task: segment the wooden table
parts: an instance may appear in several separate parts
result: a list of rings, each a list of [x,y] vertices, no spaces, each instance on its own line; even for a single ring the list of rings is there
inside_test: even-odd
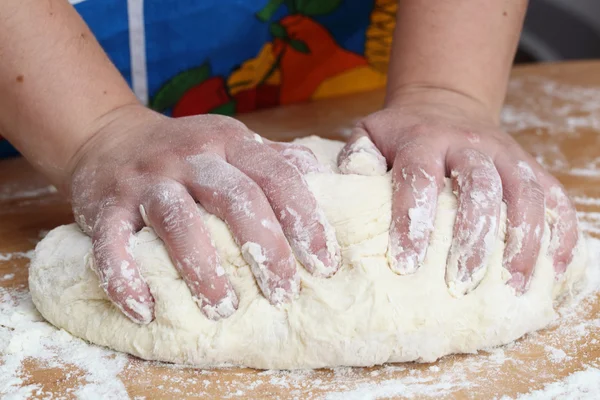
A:
[[[489,353],[483,352],[477,355],[447,357],[434,364],[409,364],[374,368],[326,370],[301,373],[267,373],[245,369],[206,371],[141,361],[131,357],[119,376],[131,397],[144,396],[151,398],[239,397],[244,398],[320,398],[329,393],[363,388],[364,392],[353,392],[357,396],[376,393],[373,384],[380,383],[378,393],[386,397],[397,397],[402,384],[414,397],[463,398],[471,397],[486,398],[504,394],[512,396],[541,388],[587,366],[600,367],[600,324],[586,324],[585,333],[567,328],[599,317],[600,299],[597,295],[580,306],[579,312],[547,330],[528,336],[514,344]],[[593,235],[600,231],[596,212],[600,211],[600,172],[592,173],[600,158],[600,61],[525,66],[514,69],[504,121],[520,143],[551,169],[574,197],[585,223],[584,228]],[[70,207],[23,159],[0,160],[0,253],[24,252],[32,249],[43,231],[72,221]],[[381,107],[384,91],[375,92],[260,112],[240,118],[254,130],[269,138],[283,140],[313,134],[343,140],[354,120]],[[23,364],[25,383],[39,383],[46,393],[71,397],[67,390],[81,384],[76,370],[67,371],[42,365],[32,358]],[[0,285],[7,288],[27,290],[27,258],[14,258],[0,262]]]

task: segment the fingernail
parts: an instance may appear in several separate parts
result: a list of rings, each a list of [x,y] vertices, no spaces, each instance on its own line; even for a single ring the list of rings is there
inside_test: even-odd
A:
[[[400,275],[407,275],[415,273],[423,261],[418,253],[412,247],[403,247],[400,243],[400,239],[393,232],[396,230],[391,229],[388,245],[387,257],[390,268],[392,271]]]
[[[122,307],[122,310],[125,315],[130,318],[133,322],[144,325],[149,324],[153,319],[153,312],[154,306],[153,302],[149,303],[143,301],[143,299],[137,300],[132,296],[130,296],[125,299],[125,303],[126,307]]]
[[[520,272],[515,272],[511,274],[511,277],[508,282],[509,286],[516,290],[515,291],[518,296],[522,295],[527,289],[528,283],[528,281],[524,274]]]
[[[402,275],[408,275],[413,274],[417,271],[419,264],[418,255],[413,252],[406,252],[399,254],[394,255],[392,252],[388,251],[388,260],[391,270],[397,274]]]
[[[328,254],[322,255],[323,252],[327,253],[327,249],[323,249],[314,254],[310,252],[308,243],[300,242],[301,241],[291,240],[290,243],[294,253],[300,263],[310,273],[315,276],[322,277],[326,277],[329,262],[327,260]]]
[[[496,228],[494,227],[483,236],[483,243],[476,243],[468,233],[461,232],[453,237],[447,264],[445,279],[448,287],[449,293],[458,298],[469,293],[477,288],[486,275],[488,268],[488,255],[492,252],[494,241],[490,239],[495,237]]]
[[[320,225],[322,226],[325,238],[325,246],[318,251],[316,255],[317,260],[319,261],[315,267],[322,277],[331,277],[339,268],[341,261],[341,251],[340,246],[337,240],[335,229],[329,222],[322,209],[317,209],[317,219]]]
[[[206,317],[214,321],[227,318],[233,314],[237,310],[239,303],[237,295],[232,288],[228,288],[224,297],[222,298],[215,304],[209,301],[205,296],[201,295],[193,298]]]
[[[100,286],[115,306],[127,317],[135,323],[143,325],[149,324],[153,320],[154,310],[154,300],[149,292],[145,293],[132,293],[131,289],[126,286],[128,284],[120,280],[116,280],[117,283],[112,282],[112,289],[108,278],[103,271],[99,271]],[[96,264],[92,263],[92,266]]]
[[[308,254],[308,263],[311,264],[310,269],[312,274],[319,277],[328,278],[335,274],[338,269],[339,265],[339,251],[335,251],[335,249],[322,248],[313,256]]]
[[[288,303],[295,299],[298,295],[300,290],[300,280],[298,274],[295,274],[292,278],[288,279],[284,279],[277,281],[275,285],[270,288],[270,292],[268,296],[267,296],[271,304],[275,306]]]
[[[280,153],[290,164],[294,166],[304,175],[312,173],[331,173],[332,171],[329,165],[321,164],[312,152],[302,149],[292,145],[293,146],[288,146]]]
[[[562,262],[558,262],[556,263],[555,264],[555,271],[558,277],[562,276],[566,271],[567,267],[566,263]]]
[[[338,266],[335,259],[335,252],[333,255],[330,250],[326,248],[322,248],[322,249],[318,251],[316,255],[319,261],[323,264],[325,272],[328,276],[333,273],[333,269]]]
[[[373,143],[366,137],[362,137],[353,143],[344,158],[341,159],[339,165],[339,170],[345,174],[355,174],[371,176],[377,176],[384,175],[387,171],[387,162]]]
[[[446,280],[449,293],[455,297],[458,298],[463,296],[475,289],[482,282],[487,270],[486,265],[482,264],[476,266],[470,271],[466,266],[466,260],[460,260],[458,256],[454,255],[454,252],[451,250],[449,261],[446,270]]]
[[[265,297],[269,300],[272,305],[277,305],[291,301],[299,293],[300,281],[295,269],[293,275],[289,278],[282,278],[276,275],[267,268],[266,261],[266,257],[261,246],[256,243],[250,242],[246,242],[241,248],[243,258],[250,266],[259,287]],[[285,264],[296,266],[295,258],[291,257]]]
[[[296,256],[302,265],[313,275],[319,277],[328,278],[335,274],[339,268],[341,261],[341,250],[335,234],[335,230],[332,225],[328,222],[323,211],[319,209],[317,212],[316,218],[323,229],[324,239],[324,243],[319,250],[313,253],[311,250],[309,241],[295,240],[291,240],[290,243]]]

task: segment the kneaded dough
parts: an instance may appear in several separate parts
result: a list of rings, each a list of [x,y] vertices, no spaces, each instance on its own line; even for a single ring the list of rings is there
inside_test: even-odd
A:
[[[133,323],[108,301],[90,264],[91,241],[75,224],[55,228],[38,244],[30,270],[29,284],[34,303],[43,316],[54,325],[91,342],[147,359],[195,365],[200,367],[235,365],[266,369],[287,369],[344,366],[368,366],[390,362],[419,361],[430,362],[450,353],[473,353],[480,349],[508,343],[529,332],[545,327],[555,316],[553,301],[583,277],[586,256],[581,239],[567,273],[560,281],[555,279],[551,262],[547,254],[549,230],[546,225],[542,249],[528,293],[518,297],[505,283],[510,275],[501,265],[505,232],[505,208],[494,251],[482,282],[467,295],[455,297],[449,292],[445,279],[445,269],[457,204],[448,184],[439,198],[434,230],[423,266],[414,275],[400,276],[390,270],[386,257],[391,211],[391,176],[365,176],[322,173],[307,175],[306,180],[335,230],[342,249],[343,266],[332,278],[314,278],[300,266],[301,292],[296,300],[281,308],[274,307],[261,295],[248,266],[243,259],[225,224],[214,216],[207,215],[206,220],[224,264],[240,299],[239,309],[230,318],[216,322],[206,318],[192,299],[190,292],[172,264],[163,244],[151,228],[145,228],[136,235],[133,245],[135,257],[156,301],[155,320],[145,327]],[[311,148],[320,160],[336,171],[335,160],[342,143],[317,138],[296,141]]]

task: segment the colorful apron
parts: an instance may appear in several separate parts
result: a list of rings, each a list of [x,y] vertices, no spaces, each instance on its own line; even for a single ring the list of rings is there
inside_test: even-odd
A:
[[[232,115],[264,108],[379,88],[385,84],[395,18],[397,0],[71,0],[111,59],[142,102],[157,111],[176,117],[207,113]],[[16,152],[3,140],[0,144],[0,157]]]

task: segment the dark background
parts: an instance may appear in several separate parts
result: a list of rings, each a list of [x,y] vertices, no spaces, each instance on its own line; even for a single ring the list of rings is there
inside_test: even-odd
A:
[[[600,58],[600,0],[530,0],[529,6],[517,54],[515,58],[515,63],[523,63],[577,59]]]

